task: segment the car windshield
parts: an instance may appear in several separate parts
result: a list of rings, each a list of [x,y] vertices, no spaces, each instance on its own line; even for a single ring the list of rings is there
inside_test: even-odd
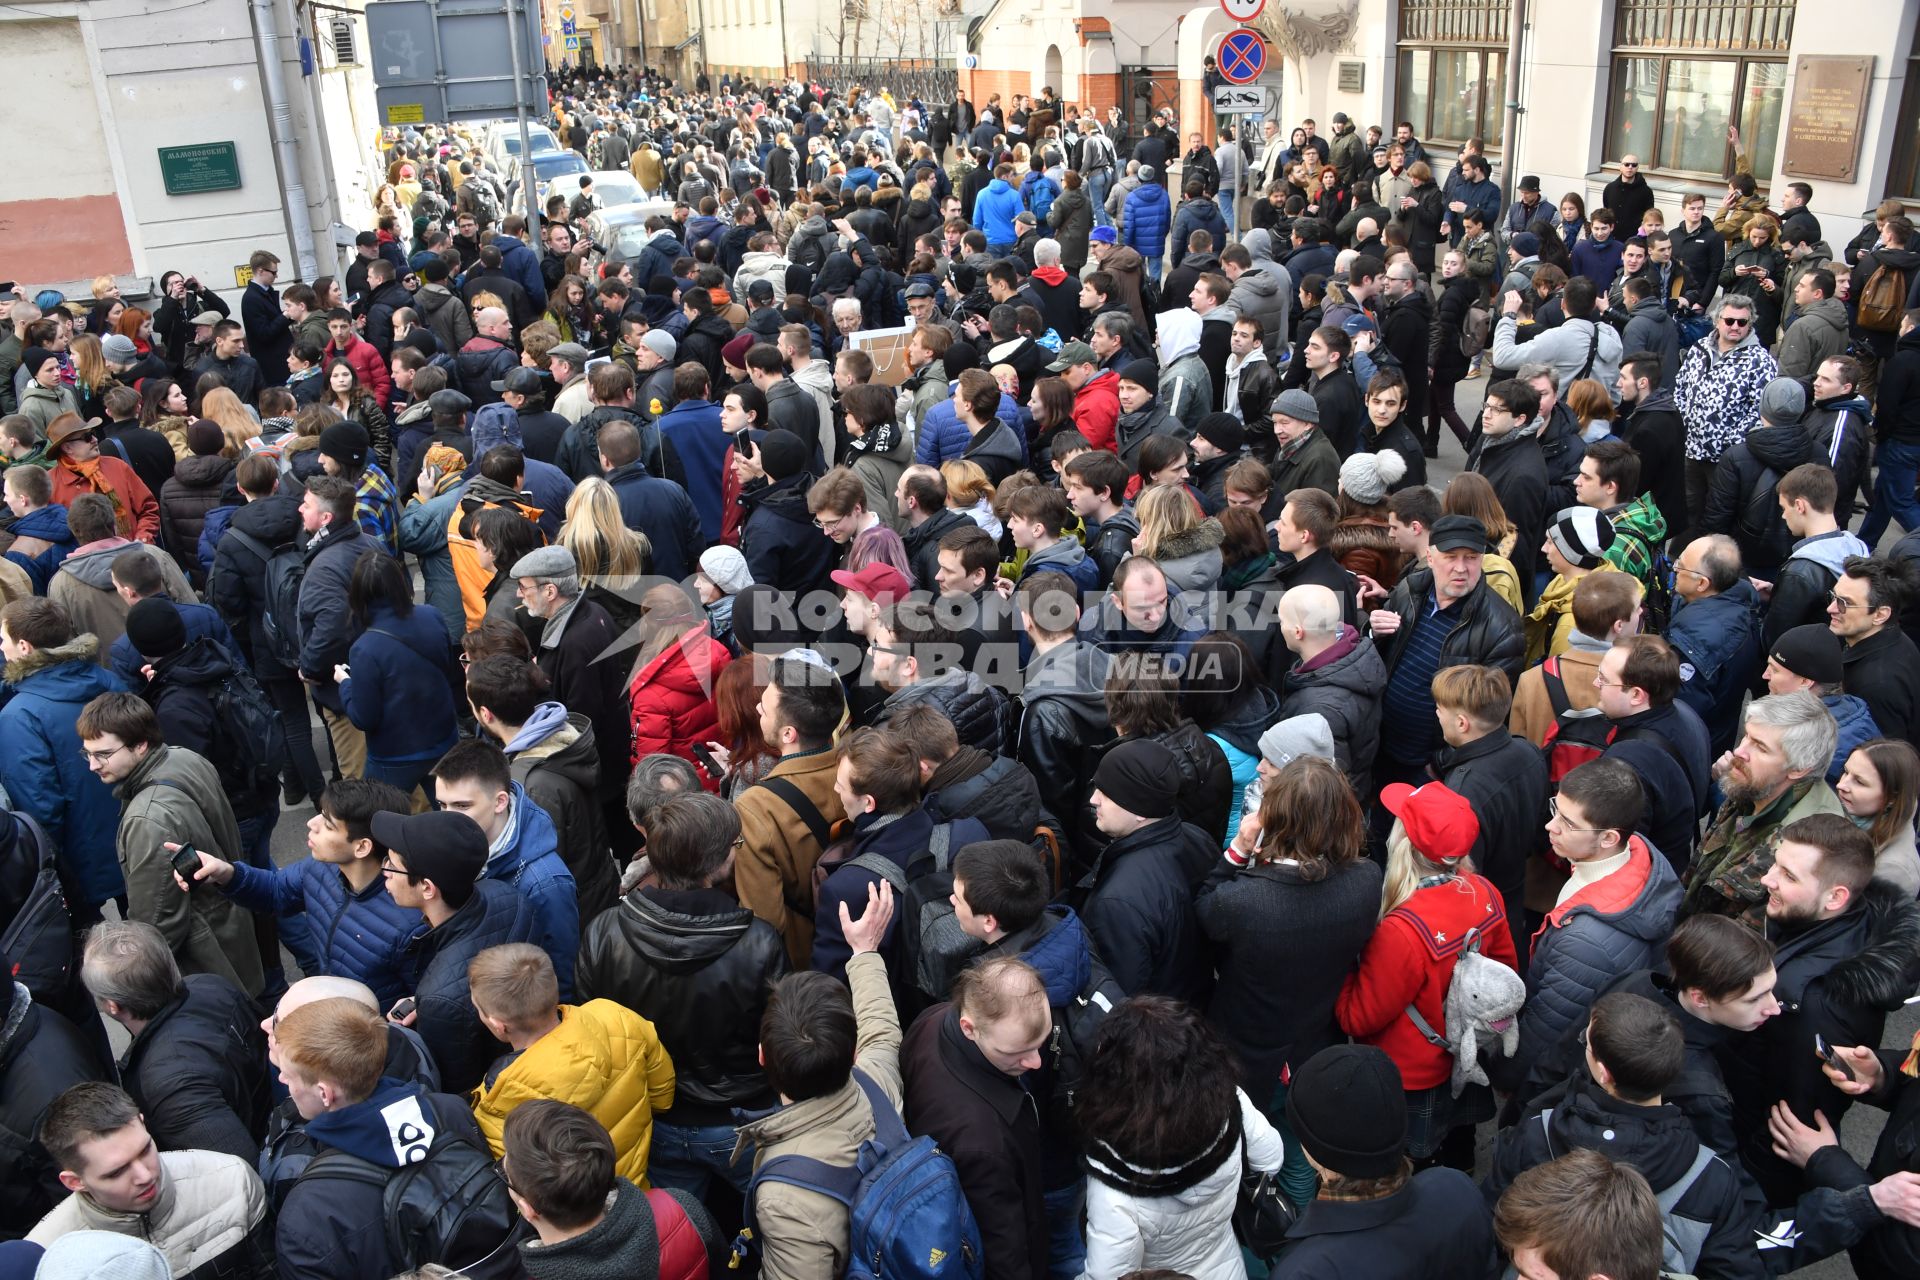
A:
[[[643,197],[638,181],[618,175],[596,177],[593,190],[604,208],[638,202]]]
[[[542,127],[533,127],[528,131],[533,151],[537,154],[543,151],[558,150],[558,140],[550,131]],[[509,155],[519,155],[521,151],[521,142],[517,128],[501,135],[505,152]]]
[[[574,151],[559,151],[534,155],[530,162],[538,174],[544,179],[560,174],[588,172],[585,161]]]
[[[607,232],[611,240],[609,256],[618,259],[637,259],[645,245],[649,235],[643,222],[633,222],[608,227]]]

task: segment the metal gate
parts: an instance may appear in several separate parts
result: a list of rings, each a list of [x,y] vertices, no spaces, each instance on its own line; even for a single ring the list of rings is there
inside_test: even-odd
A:
[[[1179,109],[1180,83],[1177,70],[1170,68],[1153,68],[1142,66],[1123,67],[1121,88],[1123,108],[1131,136],[1139,137],[1157,111],[1164,107],[1172,108],[1177,114]]]
[[[884,88],[891,91],[896,102],[903,103],[913,97],[927,103],[951,103],[957,94],[957,67],[952,59],[888,59],[816,57],[807,60],[805,65],[807,80],[825,85],[831,93],[843,93],[857,85],[873,90]]]

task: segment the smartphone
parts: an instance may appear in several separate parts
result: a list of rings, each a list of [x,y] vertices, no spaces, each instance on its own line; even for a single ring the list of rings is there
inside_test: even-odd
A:
[[[417,1007],[417,1000],[411,996],[404,996],[395,1002],[387,1014],[389,1018],[396,1021],[403,1020],[414,1013]]]
[[[194,882],[194,877],[201,865],[199,852],[190,844],[185,844],[171,854],[171,864],[174,871],[191,886]]]
[[[711,777],[717,780],[725,776],[725,772],[719,765],[716,759],[708,749],[701,743],[696,742],[689,744],[689,749]]]
[[[1848,1081],[1857,1080],[1854,1070],[1832,1047],[1825,1042],[1822,1036],[1816,1033],[1814,1040],[1816,1054],[1824,1061],[1842,1074]]]

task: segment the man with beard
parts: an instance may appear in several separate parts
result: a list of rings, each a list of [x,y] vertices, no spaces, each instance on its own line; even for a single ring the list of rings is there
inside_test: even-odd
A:
[[[1760,698],[1748,705],[1742,738],[1725,764],[1716,767],[1725,800],[1713,818],[1683,879],[1685,887],[1681,916],[1709,913],[1736,917],[1756,929],[1763,928],[1768,894],[1763,879],[1771,868],[1784,828],[1803,817],[1842,813],[1838,798],[1825,780],[1838,736],[1834,718],[1818,697],[1808,691]]]

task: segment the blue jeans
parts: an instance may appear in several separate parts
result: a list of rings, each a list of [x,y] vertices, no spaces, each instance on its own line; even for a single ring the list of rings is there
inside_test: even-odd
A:
[[[1888,440],[1880,444],[1876,452],[1877,473],[1872,504],[1858,534],[1870,550],[1876,546],[1890,520],[1897,520],[1903,530],[1910,532],[1920,527],[1920,501],[1915,498],[1916,481],[1920,479],[1920,445],[1896,440]]]
[[[1157,283],[1161,280],[1162,274],[1163,257],[1158,255],[1146,257],[1145,262],[1145,269],[1148,277]]]
[[[1227,236],[1232,237],[1235,233],[1235,208],[1236,202],[1230,193],[1223,191],[1216,197],[1216,203],[1222,213],[1227,231]]]
[[[988,243],[987,250],[989,256],[998,259],[1003,259],[1011,256],[1016,246],[1011,242],[1001,242],[999,243]]]
[[[1092,204],[1092,209],[1095,225],[1104,226],[1112,225],[1105,209],[1105,203],[1113,181],[1113,169],[1105,168],[1087,176],[1086,183],[1088,196]]]
[[[1085,1266],[1086,1252],[1080,1222],[1086,1191],[1086,1180],[1082,1178],[1067,1186],[1046,1191],[1043,1198],[1050,1227],[1048,1274],[1053,1280],[1075,1280]]]
[[[697,1197],[704,1197],[712,1179],[716,1175],[744,1194],[751,1180],[752,1162],[749,1154],[736,1165],[731,1163],[737,1139],[737,1130],[731,1125],[705,1126],[684,1126],[667,1124],[656,1120],[652,1126],[648,1176],[655,1187],[679,1189]]]

